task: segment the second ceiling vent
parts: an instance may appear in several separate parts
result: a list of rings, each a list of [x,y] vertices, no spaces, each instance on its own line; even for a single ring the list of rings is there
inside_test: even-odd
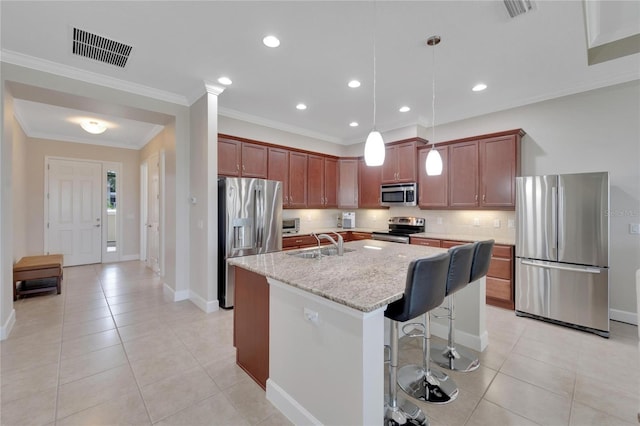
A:
[[[73,28],[73,38],[72,53],[81,56],[85,57],[109,64],[124,68],[131,52],[132,46],[121,43],[83,30],[77,28]]]

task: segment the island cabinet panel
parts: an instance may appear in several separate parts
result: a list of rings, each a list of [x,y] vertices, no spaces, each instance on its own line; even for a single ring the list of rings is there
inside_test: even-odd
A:
[[[509,309],[515,309],[515,278],[514,246],[508,245],[501,245],[495,244],[490,265],[486,280],[486,293],[487,303]]]
[[[476,140],[471,142],[459,143],[450,146],[449,169],[449,203],[450,207],[459,208],[473,208],[479,206],[478,197],[478,180],[479,176],[478,149],[478,144]]]
[[[265,277],[239,267],[235,267],[234,326],[233,338],[236,349],[236,363],[255,381],[264,389],[266,389],[266,382],[269,377],[269,286]]]
[[[413,182],[417,182],[417,165],[416,150],[419,142],[417,140],[413,141],[390,145],[386,146],[385,160],[382,169],[382,183],[392,183]]]
[[[218,138],[218,174],[222,176],[236,177],[240,177],[241,151],[241,142],[234,140]]]
[[[289,154],[289,202],[287,207],[294,208],[307,208],[307,168],[308,158],[307,154],[291,151]]]
[[[481,207],[489,208],[493,207],[498,208],[511,207],[515,207],[515,178],[519,173],[519,144],[516,140],[516,135],[511,135],[479,141],[480,163],[481,192],[482,196],[480,202]]]
[[[410,237],[410,244],[427,246],[434,247],[441,247],[441,241],[438,239],[434,239],[418,237]]]
[[[358,159],[340,159],[338,162],[338,208],[358,208]]]
[[[242,164],[240,172],[242,177],[248,177],[266,179],[268,175],[268,149],[266,146],[248,143],[242,143],[242,152],[241,157]]]
[[[272,180],[281,181],[283,184],[283,206],[288,208],[289,204],[289,151],[285,149],[275,148],[270,147],[268,150],[268,179]]]
[[[353,232],[350,232],[352,241],[363,240],[372,238],[372,234],[369,232],[351,231]]]
[[[448,160],[449,146],[434,148],[439,152],[443,163],[443,169],[441,175],[433,176],[427,176],[425,166],[426,158],[431,148],[426,148],[419,150],[418,161],[419,178],[418,181],[418,203],[420,208],[447,208],[449,205],[449,173]]]
[[[380,201],[380,188],[382,177],[382,167],[380,166],[373,167],[367,166],[364,160],[360,159],[358,162],[358,208],[381,208]]]

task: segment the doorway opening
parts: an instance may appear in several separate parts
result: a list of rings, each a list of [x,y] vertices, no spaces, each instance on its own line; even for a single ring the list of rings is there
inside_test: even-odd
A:
[[[106,170],[107,188],[107,198],[106,202],[107,222],[107,252],[112,253],[117,252],[118,243],[117,242],[117,203],[118,199],[117,188],[117,172],[114,170]]]

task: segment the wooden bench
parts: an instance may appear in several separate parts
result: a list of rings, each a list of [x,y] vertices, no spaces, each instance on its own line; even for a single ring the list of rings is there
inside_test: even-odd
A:
[[[24,282],[28,280],[41,280],[49,278],[56,278],[55,286],[57,290],[57,294],[61,294],[61,290],[63,275],[63,255],[59,254],[52,254],[54,255],[29,256],[21,258],[18,262],[13,265],[13,277],[14,295],[13,300],[16,301],[19,295],[51,291],[54,287],[50,286],[37,285],[31,288],[19,289],[17,283],[22,281],[25,288]]]

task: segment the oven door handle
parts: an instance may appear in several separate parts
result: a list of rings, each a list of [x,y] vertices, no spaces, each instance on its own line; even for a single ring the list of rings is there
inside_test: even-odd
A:
[[[376,240],[401,243],[408,244],[409,244],[410,240],[409,237],[404,236],[386,235],[388,234],[383,235],[379,235],[374,233],[372,235],[372,239]]]

